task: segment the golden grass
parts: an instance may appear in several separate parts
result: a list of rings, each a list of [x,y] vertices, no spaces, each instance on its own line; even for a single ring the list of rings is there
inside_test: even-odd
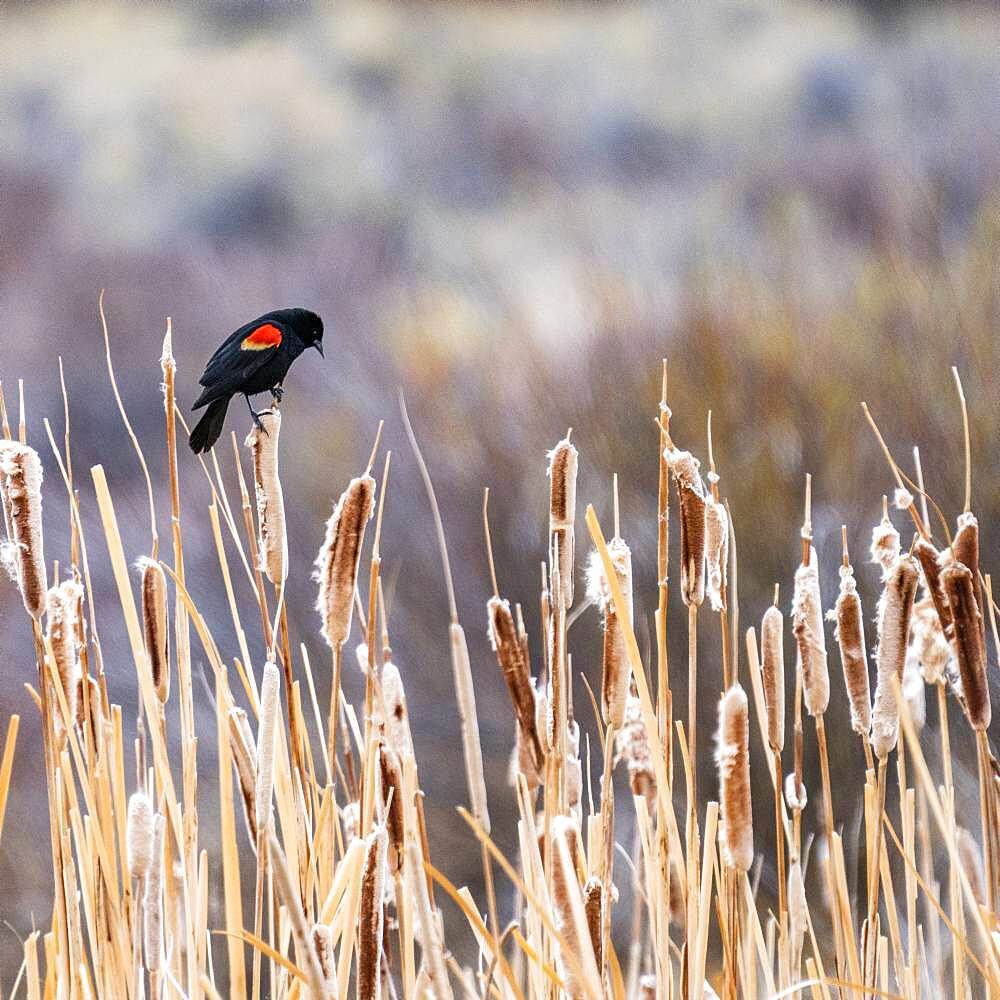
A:
[[[649,451],[658,471],[654,663],[639,652],[632,570],[633,555],[621,537],[617,504],[610,543],[590,505],[584,521],[593,548],[588,601],[574,600],[578,466],[586,457],[565,437],[551,453],[541,633],[531,645],[519,604],[501,597],[490,551],[489,631],[516,725],[511,790],[488,801],[470,653],[450,579],[445,532],[414,432],[404,417],[431,500],[449,592],[449,619],[440,629],[453,670],[470,811],[459,811],[483,851],[483,898],[447,879],[429,841],[406,696],[407,675],[391,648],[381,574],[382,520],[390,463],[351,480],[334,509],[319,560],[318,629],[333,650],[327,677],[315,674],[285,604],[288,544],[278,463],[280,415],[268,414],[272,435],[251,435],[258,524],[236,451],[240,498],[231,505],[217,454],[202,465],[213,495],[208,517],[216,552],[222,584],[231,621],[207,621],[189,592],[177,464],[173,364],[168,331],[163,358],[172,554],[159,556],[154,492],[149,489],[151,554],[127,553],[103,467],[90,470],[102,533],[85,534],[67,434],[60,449],[47,424],[48,442],[70,501],[69,563],[48,590],[41,521],[42,456],[21,439],[0,442],[5,552],[26,609],[25,646],[38,662],[33,692],[45,735],[37,773],[44,784],[51,831],[52,911],[24,941],[23,962],[6,995],[45,1000],[141,997],[414,1000],[457,996],[523,1000],[808,996],[813,998],[920,997],[931,990],[959,997],[1000,994],[1000,830],[996,765],[991,747],[986,618],[997,638],[990,579],[980,571],[979,525],[965,503],[954,540],[936,545],[923,517],[881,437],[900,508],[910,512],[918,537],[907,556],[886,504],[871,547],[884,572],[874,713],[871,707],[859,588],[845,550],[834,617],[853,728],[862,738],[868,768],[851,775],[841,761],[849,733],[826,733],[830,697],[818,551],[814,547],[808,489],[791,618],[798,656],[791,754],[786,751],[784,622],[776,601],[761,618],[761,649],[749,628],[741,686],[734,526],[709,447],[707,489],[694,455],[673,445],[665,377]],[[104,671],[87,548],[109,554],[143,712],[138,738],[129,746],[118,701],[125,670]],[[674,719],[667,629],[670,502],[680,514],[680,599],[687,608],[688,724]],[[592,601],[603,615],[603,679],[588,740],[576,682],[569,625]],[[950,750],[949,693],[958,695],[976,744],[980,821],[958,813]],[[717,785],[699,792],[697,737],[700,705],[721,692]],[[939,727],[919,727],[900,691],[907,657],[938,696]],[[853,833],[833,821],[830,750],[837,754],[836,781],[854,782],[865,816],[854,859]],[[216,732],[195,732],[191,673],[193,644],[210,669]],[[365,678],[364,704],[351,704],[340,686],[341,663],[356,612],[361,626],[357,653]],[[705,599],[722,632],[722,663],[699,664],[698,609]],[[753,823],[751,743],[758,738],[774,798]],[[0,766],[0,836],[14,767],[19,718],[11,716]],[[803,781],[806,747],[814,740],[823,784],[818,806],[809,802]],[[206,785],[218,778],[218,825],[198,822]],[[443,908],[454,906],[468,925],[465,940],[447,941]],[[491,831],[505,823],[517,837],[516,857],[498,850]],[[263,669],[250,658],[250,620],[268,653]],[[776,901],[760,890],[759,865],[776,874]],[[499,906],[495,868],[518,903]],[[888,760],[895,753],[898,795],[887,798]],[[250,849],[256,877],[242,881],[240,857]],[[629,794],[615,796],[615,767],[627,772]],[[326,684],[332,693],[325,720],[316,693]],[[219,772],[198,786],[207,758]],[[222,854],[218,871],[208,862],[210,844]],[[621,842],[629,813],[635,842]],[[139,605],[130,562],[140,565]],[[802,706],[816,721],[806,734]]]

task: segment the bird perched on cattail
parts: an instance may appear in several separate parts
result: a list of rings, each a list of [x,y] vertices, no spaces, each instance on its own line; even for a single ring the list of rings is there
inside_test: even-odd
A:
[[[262,424],[250,401],[251,396],[267,392],[280,402],[283,381],[294,360],[309,347],[315,348],[322,356],[323,323],[319,316],[305,309],[295,308],[272,311],[241,327],[228,337],[210,359],[200,380],[203,390],[192,409],[208,408],[191,433],[189,443],[195,453],[208,451],[220,437],[229,403],[235,395],[244,395],[256,426],[262,430]]]

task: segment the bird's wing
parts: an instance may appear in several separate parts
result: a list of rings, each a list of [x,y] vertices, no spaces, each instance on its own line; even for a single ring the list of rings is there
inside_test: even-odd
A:
[[[231,395],[238,391],[246,379],[269,362],[277,354],[285,335],[280,324],[276,323],[258,320],[243,326],[227,338],[210,359],[199,381],[204,390],[195,404],[196,408],[223,396]]]

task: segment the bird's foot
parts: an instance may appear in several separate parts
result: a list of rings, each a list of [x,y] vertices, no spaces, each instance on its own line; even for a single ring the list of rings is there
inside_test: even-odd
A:
[[[282,402],[283,396],[283,389],[280,385],[272,388],[271,392],[274,403],[279,404]]]
[[[249,396],[246,396],[249,410],[255,427],[261,432],[267,435],[268,433],[259,413],[254,409]]]

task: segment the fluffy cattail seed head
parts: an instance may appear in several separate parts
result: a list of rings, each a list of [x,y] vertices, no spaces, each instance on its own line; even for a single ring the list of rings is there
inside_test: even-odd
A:
[[[957,671],[957,666],[953,665],[953,656],[952,649],[946,637],[933,599],[928,595],[915,602],[911,624],[911,646],[917,658],[924,681],[928,684],[943,683],[948,673]],[[942,592],[941,597],[944,602],[948,620],[950,623],[950,612],[947,608],[947,601]]]
[[[275,738],[281,699],[279,695],[280,672],[274,661],[265,663],[260,691],[260,715],[257,746],[257,769],[255,791],[255,818],[258,831],[265,829],[271,817],[274,772]]]
[[[524,650],[509,602],[494,595],[487,603],[489,637],[511,698],[518,724],[528,740],[534,757],[534,767],[539,770],[543,765],[543,753],[535,722],[535,703],[529,665],[524,656]]]
[[[169,630],[167,614],[167,582],[165,572],[157,562],[144,558],[139,564],[142,575],[142,607],[144,642],[150,666],[153,684],[160,704],[165,704],[170,694]]]
[[[991,705],[986,670],[986,652],[983,637],[982,619],[976,599],[976,590],[971,569],[959,561],[943,569],[941,576],[942,586],[947,599],[954,626],[954,643],[965,699],[965,707],[971,725],[978,730],[987,730],[991,719]]]
[[[872,718],[871,742],[877,756],[883,760],[895,747],[898,739],[899,711],[894,682],[902,683],[909,629],[918,578],[917,564],[911,557],[901,557],[889,573],[878,606],[878,647],[876,653],[877,679]]]
[[[257,415],[262,426],[255,426],[246,439],[246,445],[252,453],[259,532],[259,545],[261,566],[270,582],[278,587],[287,577],[288,555],[283,496],[278,470],[278,446],[282,414],[276,409],[267,409]]]
[[[153,822],[153,831],[151,860],[146,873],[144,901],[144,940],[147,969],[151,972],[159,972],[162,962],[163,934],[162,935],[163,909],[162,882],[163,878],[163,846],[165,818],[157,812]]]
[[[706,553],[707,576],[706,581],[708,597],[713,611],[719,612],[725,607],[729,549],[729,523],[727,511],[723,504],[709,497],[706,502],[705,515]]]
[[[385,734],[387,745],[400,757],[413,756],[413,747],[405,692],[399,669],[393,662],[388,661],[383,664],[381,681],[382,687],[382,699],[386,714],[385,723]]]
[[[350,632],[355,590],[366,525],[373,515],[376,484],[370,474],[352,480],[341,496],[327,524],[325,540],[316,561],[319,594],[317,608],[323,619],[322,634],[332,648],[342,646]]]
[[[41,487],[43,478],[41,461],[37,452],[28,446],[15,441],[0,441],[0,479],[5,508],[10,527],[10,541],[3,546],[2,559],[17,581],[25,608],[34,619],[40,620],[44,608],[47,589],[47,573],[43,548]]]
[[[841,566],[839,595],[832,616],[836,622],[835,635],[839,649],[846,689],[850,705],[852,729],[860,735],[867,736],[871,726],[871,704],[867,657],[865,644],[862,609],[852,566]]]
[[[148,874],[153,863],[154,815],[151,801],[145,792],[137,791],[129,798],[126,827],[126,854],[128,871],[132,878],[141,878]]]
[[[77,708],[77,690],[80,671],[77,658],[80,611],[84,588],[74,579],[68,579],[49,589],[46,595],[46,637],[51,647],[56,669],[71,716],[75,720]],[[61,720],[61,716],[57,711],[56,718]]]
[[[872,562],[879,564],[882,568],[882,578],[883,582],[887,579],[900,555],[900,535],[885,512],[882,519],[872,530],[872,538],[870,550]]]
[[[645,798],[652,814],[656,795],[656,783],[654,766],[648,736],[643,718],[640,698],[631,694],[627,699],[622,728],[616,732],[616,763],[620,760],[626,761],[632,795],[640,795]]]
[[[564,606],[567,610],[573,605],[576,492],[578,453],[567,436],[549,453],[550,503],[549,521],[550,541],[550,562],[554,563],[557,549],[560,574],[560,582]]]
[[[829,702],[829,677],[816,551],[811,545],[809,563],[800,565],[795,574],[793,606],[793,630],[798,648],[803,680],[803,700],[809,715],[816,716],[824,714]]]
[[[737,683],[728,690],[720,701],[718,740],[716,756],[720,787],[721,834],[725,862],[736,870],[747,872],[752,864],[754,854],[748,744],[749,735],[748,702],[744,689]]]
[[[686,606],[700,606],[705,597],[706,498],[704,486],[699,471],[699,462],[688,452],[669,446],[663,454],[678,490],[681,527],[681,588],[682,598]]]
[[[324,986],[328,994],[332,992],[335,987],[334,975],[335,971],[335,961],[331,931],[329,925],[318,923],[313,926],[311,932],[312,946],[324,982]]]
[[[631,665],[628,655],[623,620],[612,600],[611,591],[599,553],[595,551],[591,555],[587,573],[588,595],[598,606],[604,615],[601,700],[604,721],[619,729],[623,724],[626,700],[631,686]],[[624,607],[623,612],[631,626],[634,620],[633,615],[632,570],[630,549],[623,539],[615,536],[608,545],[608,551],[623,598]]]
[[[784,793],[786,804],[789,809],[802,811],[806,808],[808,801],[807,789],[805,783],[797,780],[796,774],[793,770],[785,776]]]
[[[783,635],[783,615],[775,604],[768,608],[763,617],[761,627],[762,671],[768,742],[771,750],[780,753],[784,744],[785,710]]]

